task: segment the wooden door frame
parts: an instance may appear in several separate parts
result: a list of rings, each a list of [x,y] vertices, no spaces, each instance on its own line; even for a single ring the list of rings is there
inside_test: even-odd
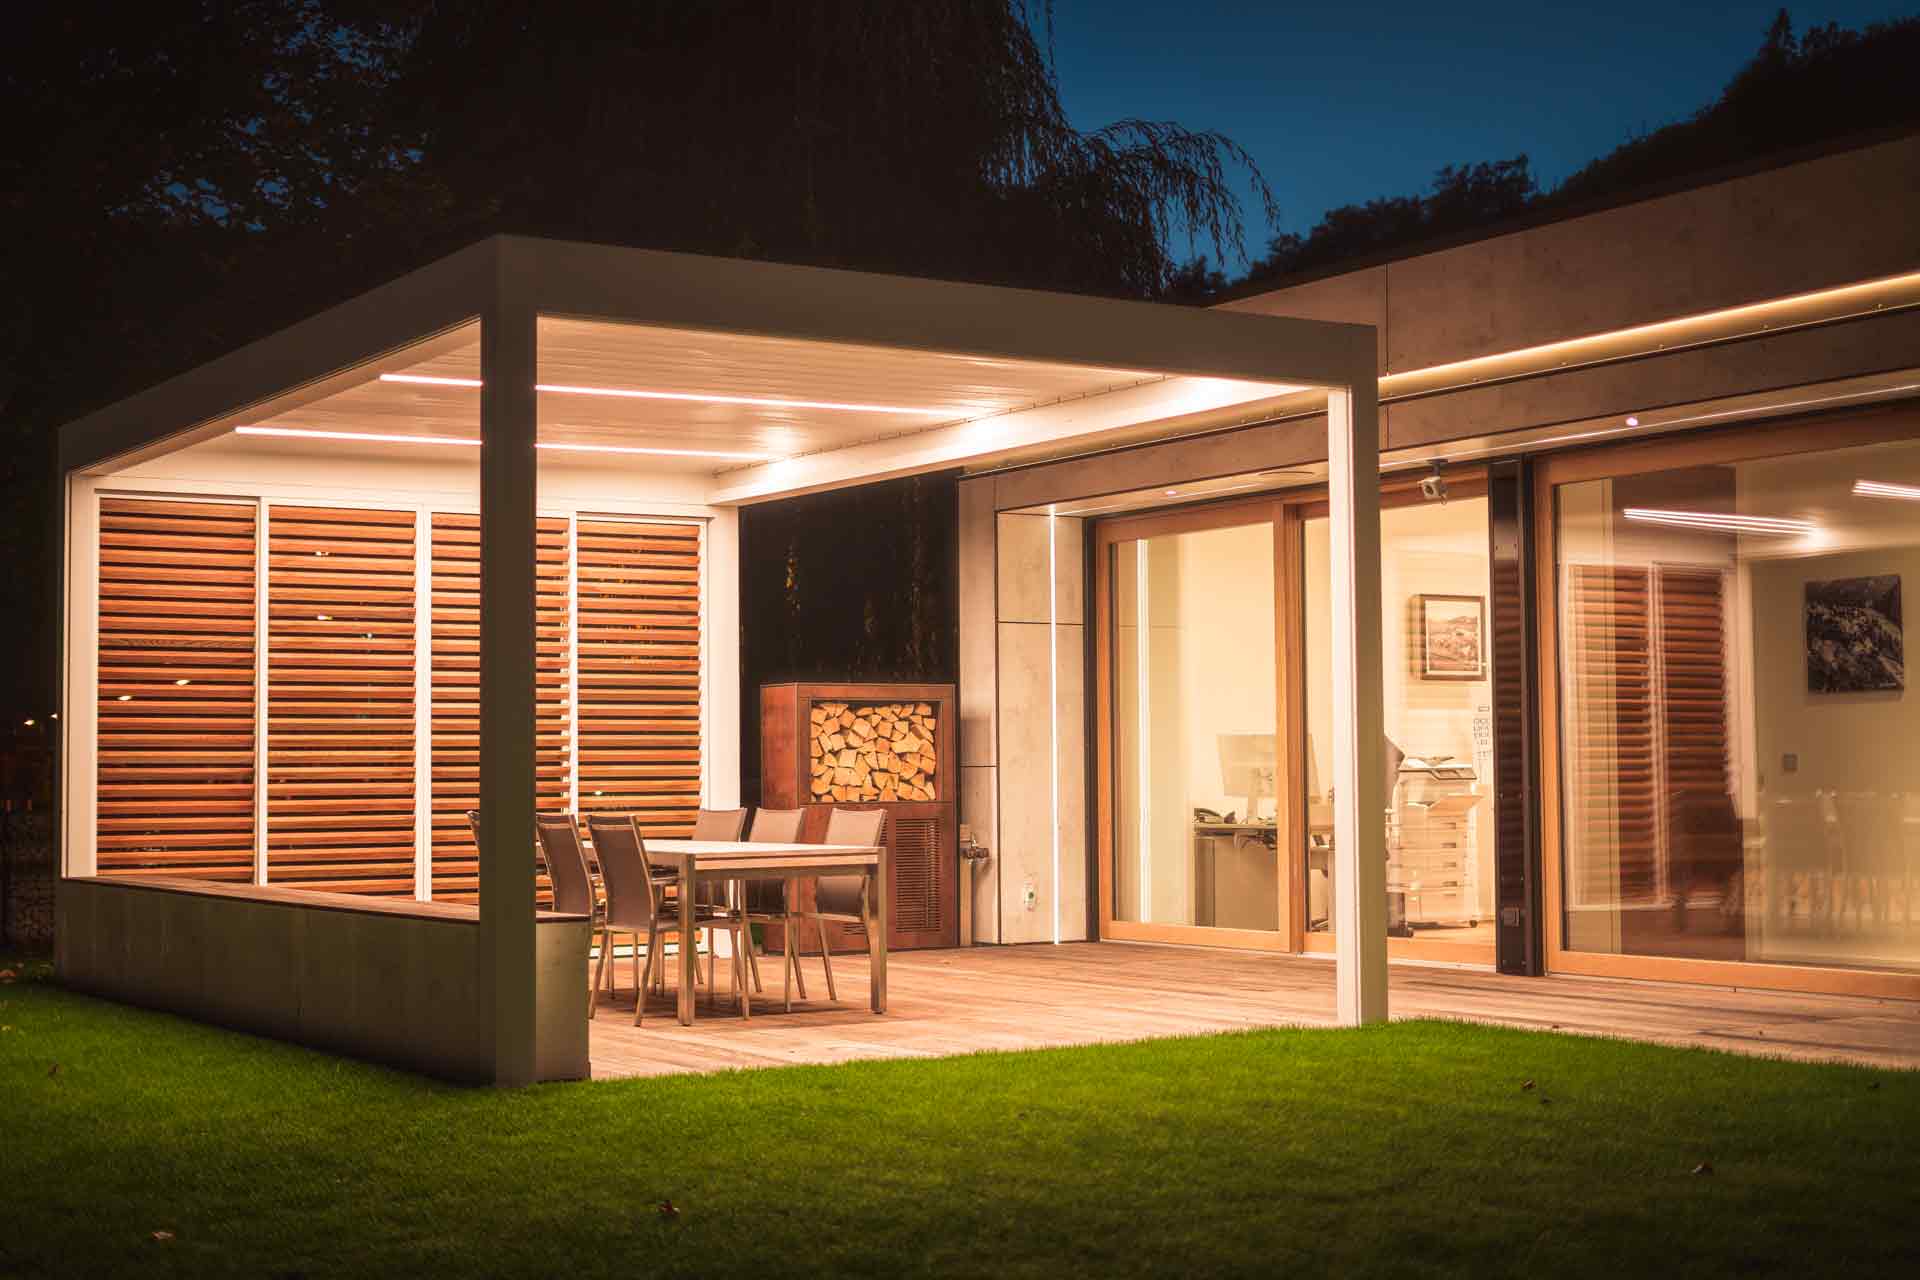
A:
[[[1116,784],[1114,771],[1113,636],[1112,551],[1119,542],[1265,523],[1274,530],[1276,625],[1276,726],[1288,725],[1288,694],[1283,637],[1289,603],[1284,585],[1287,581],[1282,530],[1286,507],[1278,494],[1166,510],[1162,509],[1093,521],[1090,539],[1094,564],[1095,725],[1093,778],[1099,937],[1112,940],[1198,944],[1272,951],[1297,951],[1298,918],[1292,906],[1296,894],[1288,858],[1281,857],[1278,878],[1279,928],[1268,931],[1116,920],[1114,913]],[[1297,803],[1276,785],[1276,834],[1292,831]]]
[[[1333,954],[1333,933],[1307,933],[1308,890],[1304,856],[1308,835],[1305,756],[1306,718],[1304,524],[1308,519],[1328,517],[1330,504],[1326,486],[1320,485],[1173,508],[1160,508],[1090,521],[1093,568],[1095,706],[1092,779],[1094,806],[1099,937],[1104,939],[1223,946],[1301,954]],[[1273,526],[1275,563],[1276,727],[1284,744],[1285,786],[1276,785],[1276,833],[1281,845],[1278,872],[1278,928],[1268,931],[1124,921],[1113,918],[1115,794],[1113,744],[1115,723],[1112,693],[1112,547],[1121,541],[1265,522]],[[1493,965],[1495,948],[1421,939],[1388,938],[1390,958]],[[1380,478],[1382,510],[1421,504],[1420,474],[1399,474]],[[1450,498],[1484,499],[1488,492],[1488,472],[1484,466],[1450,468],[1446,475]]]
[[[1909,404],[1862,410],[1840,411],[1754,427],[1732,427],[1677,437],[1590,448],[1544,457],[1535,468],[1534,491],[1540,827],[1540,868],[1543,888],[1545,965],[1548,973],[1690,982],[1697,984],[1912,999],[1920,998],[1920,974],[1760,961],[1731,961],[1573,951],[1566,949],[1563,908],[1564,870],[1559,661],[1558,654],[1560,602],[1555,491],[1561,485],[1697,466],[1721,465],[1800,453],[1823,452],[1913,438],[1914,409]]]

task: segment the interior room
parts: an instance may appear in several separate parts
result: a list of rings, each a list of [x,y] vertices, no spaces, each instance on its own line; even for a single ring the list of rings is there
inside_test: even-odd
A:
[[[1493,728],[1488,645],[1489,560],[1486,499],[1480,490],[1456,477],[1443,496],[1397,495],[1382,510],[1383,685],[1388,752],[1388,923],[1390,939],[1442,945],[1441,957],[1486,964],[1493,962],[1494,825],[1490,809]],[[1308,936],[1332,932],[1329,874],[1332,703],[1328,679],[1331,626],[1324,598],[1328,559],[1328,523],[1323,516],[1304,521],[1305,656]]]

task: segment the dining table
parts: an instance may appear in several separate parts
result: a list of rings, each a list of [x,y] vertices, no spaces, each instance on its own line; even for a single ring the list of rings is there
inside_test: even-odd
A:
[[[870,959],[870,1007],[875,1014],[886,1013],[887,899],[885,850],[878,846],[831,845],[799,843],[650,839],[644,844],[650,865],[673,872],[678,878],[679,937],[691,939],[698,887],[758,879],[784,879],[790,884],[823,876],[862,875],[866,881],[862,912]],[[692,1025],[695,1013],[696,947],[680,945],[677,1015],[681,1025]]]

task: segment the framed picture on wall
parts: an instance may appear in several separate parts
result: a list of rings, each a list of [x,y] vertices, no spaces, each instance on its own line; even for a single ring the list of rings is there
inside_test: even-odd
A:
[[[1420,646],[1420,676],[1429,680],[1479,680],[1485,677],[1484,626],[1485,602],[1483,597],[1421,593],[1417,597]]]
[[[1846,693],[1903,690],[1904,670],[1901,582],[1899,575],[1881,575],[1807,582],[1805,590],[1805,612],[1808,690],[1817,693]]]

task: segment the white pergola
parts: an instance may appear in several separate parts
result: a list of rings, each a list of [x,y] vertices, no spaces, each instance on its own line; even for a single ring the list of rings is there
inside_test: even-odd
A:
[[[59,440],[62,477],[103,474],[160,454],[245,434],[420,453],[477,452],[480,537],[480,1007],[498,1083],[535,1078],[535,541],[540,462],[563,457],[664,476],[713,507],[728,507],[938,469],[1091,451],[1120,440],[1193,431],[1226,412],[1240,417],[1325,394],[1331,498],[1338,1015],[1352,1025],[1386,1017],[1386,978],[1376,345],[1372,327],[498,236],[68,426]],[[67,732],[75,733],[76,685],[69,675]]]

